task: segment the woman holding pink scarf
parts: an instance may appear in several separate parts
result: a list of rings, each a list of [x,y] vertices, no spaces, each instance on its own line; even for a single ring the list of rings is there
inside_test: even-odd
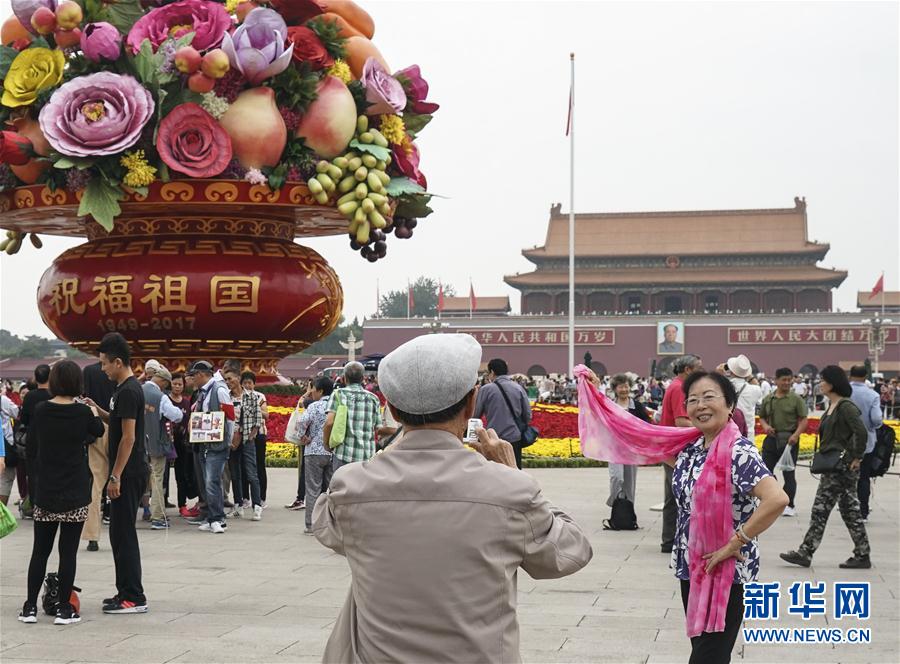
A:
[[[778,519],[789,499],[769,473],[753,443],[742,436],[730,416],[738,399],[730,380],[719,374],[694,371],[683,384],[686,412],[695,429],[659,427],[621,416],[621,410],[589,385],[589,371],[579,366],[575,373],[587,379],[579,383],[579,425],[585,456],[620,463],[654,464],[662,461],[674,467],[673,488],[678,508],[672,563],[679,581],[686,614],[687,633],[693,643],[690,664],[728,664],[743,616],[743,585],[756,579],[759,569],[759,553],[755,539]]]

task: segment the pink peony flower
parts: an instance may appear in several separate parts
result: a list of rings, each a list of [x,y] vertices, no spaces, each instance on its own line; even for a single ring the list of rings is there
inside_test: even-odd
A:
[[[421,114],[432,114],[439,109],[439,105],[435,103],[425,101],[428,94],[429,88],[428,83],[423,79],[418,65],[413,65],[393,74],[402,84],[407,95],[408,101],[408,110],[414,113]]]
[[[258,85],[268,78],[284,71],[290,64],[294,48],[293,43],[285,49],[285,43],[287,39],[287,27],[281,16],[272,9],[258,7],[250,11],[241,25],[231,34],[225,34],[222,43],[222,49],[228,56],[232,67],[240,71],[251,85]]]
[[[191,32],[195,33],[191,46],[197,50],[202,52],[219,46],[225,33],[232,27],[232,19],[222,4],[208,0],[181,0],[174,3],[153,9],[138,20],[132,27],[127,36],[127,45],[133,53],[137,53],[145,39],[149,39],[155,51],[168,38],[178,38]]]
[[[417,147],[407,135],[401,145],[392,145],[392,160],[393,164],[401,173],[415,182],[427,190],[427,181],[424,174],[419,170],[420,154]]]
[[[369,57],[364,64],[362,75],[362,81],[366,95],[366,100],[371,104],[365,112],[369,115],[374,115],[400,113],[406,108],[407,98],[401,84],[385,70],[375,57]]]
[[[80,45],[85,57],[94,62],[99,62],[103,59],[114,61],[119,58],[121,47],[121,37],[119,31],[112,25],[106,22],[99,22],[86,25],[81,33]]]
[[[156,146],[162,160],[172,169],[192,177],[200,178],[215,177],[225,170],[232,158],[232,148],[231,139],[219,123],[202,107],[193,103],[184,103],[175,108],[160,122]]]
[[[116,154],[134,145],[138,140],[144,127],[153,114],[155,106],[151,93],[132,77],[105,71],[72,79],[55,91],[39,115],[40,127],[50,145],[60,153],[71,156],[86,157]]]

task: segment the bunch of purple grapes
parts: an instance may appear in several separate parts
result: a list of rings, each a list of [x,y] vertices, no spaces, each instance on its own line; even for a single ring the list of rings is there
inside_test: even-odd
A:
[[[410,239],[413,235],[413,230],[417,224],[417,219],[397,217],[383,229],[375,229],[371,232],[369,244],[361,245],[356,241],[355,234],[350,234],[350,245],[352,250],[359,251],[362,257],[372,263],[386,257],[387,251],[387,234],[393,232],[398,239]]]

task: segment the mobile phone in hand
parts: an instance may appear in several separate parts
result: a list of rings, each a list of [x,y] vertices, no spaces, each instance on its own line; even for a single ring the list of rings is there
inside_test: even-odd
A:
[[[478,441],[477,429],[483,428],[483,424],[480,418],[473,418],[468,420],[466,434],[463,442],[467,442],[470,443]]]

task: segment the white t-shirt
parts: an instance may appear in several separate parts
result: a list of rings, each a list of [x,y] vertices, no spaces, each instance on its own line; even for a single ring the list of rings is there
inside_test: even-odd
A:
[[[738,395],[737,408],[741,410],[744,415],[748,430],[748,437],[752,436],[755,426],[756,409],[763,397],[762,390],[759,386],[752,384],[741,378],[731,378],[731,381]]]

